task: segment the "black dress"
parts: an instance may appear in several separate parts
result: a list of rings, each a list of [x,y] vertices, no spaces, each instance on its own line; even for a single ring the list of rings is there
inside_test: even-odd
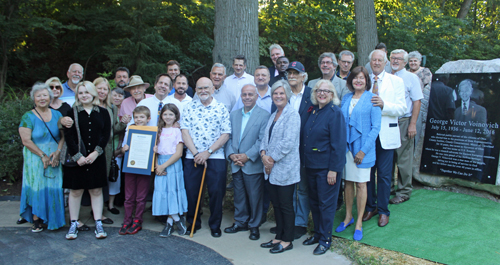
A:
[[[111,124],[108,111],[106,109],[96,106],[94,106],[90,114],[85,111],[82,106],[75,106],[77,109],[81,138],[86,148],[87,155],[95,150],[99,152],[99,156],[92,164],[88,165],[73,167],[63,167],[63,188],[74,189],[88,189],[101,188],[107,185],[106,159],[104,151],[110,136]],[[76,160],[80,157],[78,149],[78,138],[76,126],[64,129],[66,143],[68,147],[68,151]],[[69,111],[68,116],[74,120],[74,115],[73,111]]]
[[[64,117],[68,116],[68,113],[73,111],[72,110],[72,109],[70,105],[65,102],[63,102],[59,108],[54,110],[56,110],[59,111],[62,115]],[[50,107],[50,108],[54,109],[51,107]]]

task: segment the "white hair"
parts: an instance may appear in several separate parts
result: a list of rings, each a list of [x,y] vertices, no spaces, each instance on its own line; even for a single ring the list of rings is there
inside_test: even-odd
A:
[[[401,49],[395,49],[397,50],[393,50],[391,53],[391,55],[394,54],[402,54],[404,55],[404,59],[405,63],[408,63],[408,54],[405,50]]]
[[[422,55],[417,51],[413,51],[408,54],[408,59],[415,58],[419,61],[421,62],[422,60]]]
[[[376,49],[371,52],[370,53],[368,57],[370,62],[372,58],[372,56],[373,54],[378,51],[379,52],[383,53],[384,54],[383,58],[384,56],[384,63],[386,63],[388,61],[387,56],[387,54],[381,50]]]
[[[282,55],[284,55],[284,51],[280,45],[275,43],[276,44],[272,44],[269,48],[270,55],[271,54],[273,49],[279,49],[281,51]]]
[[[211,71],[212,72],[214,68],[219,67],[223,68],[224,72],[224,75],[226,75],[226,67],[221,63],[216,63],[212,66]]]

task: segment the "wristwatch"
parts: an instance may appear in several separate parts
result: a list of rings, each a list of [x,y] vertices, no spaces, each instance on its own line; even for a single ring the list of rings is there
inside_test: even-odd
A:
[[[213,153],[213,150],[212,149],[208,149],[208,153],[211,154]]]

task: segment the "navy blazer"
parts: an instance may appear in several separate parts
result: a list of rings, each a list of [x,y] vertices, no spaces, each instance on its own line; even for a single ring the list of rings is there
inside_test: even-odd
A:
[[[320,110],[318,106],[314,106],[303,130],[301,146],[304,150],[303,154],[305,167],[317,169],[328,169],[329,171],[342,172],[346,162],[346,148],[347,144],[346,135],[346,126],[344,117],[339,107],[331,102]]]
[[[274,65],[268,68],[268,69],[270,73],[270,78],[276,77],[275,76],[276,67]]]

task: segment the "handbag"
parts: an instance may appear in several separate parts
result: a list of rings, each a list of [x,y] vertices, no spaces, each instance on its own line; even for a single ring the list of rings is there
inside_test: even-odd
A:
[[[113,149],[112,153],[112,157],[109,174],[108,175],[108,181],[111,182],[116,182],[119,176],[119,168],[117,164],[115,155],[114,154],[115,149],[113,135],[111,138]],[[114,112],[112,108],[113,115],[114,117]]]
[[[66,141],[65,141],[61,151],[61,157],[63,158],[61,162],[63,166],[70,167],[77,167],[79,166],[76,161],[75,162],[70,154],[69,154]],[[78,139],[78,149],[81,154],[85,157],[87,156],[86,150],[83,141],[81,141],[81,137],[79,128],[78,119],[78,114],[76,110],[76,107],[73,108],[74,116],[74,122],[76,127]]]

